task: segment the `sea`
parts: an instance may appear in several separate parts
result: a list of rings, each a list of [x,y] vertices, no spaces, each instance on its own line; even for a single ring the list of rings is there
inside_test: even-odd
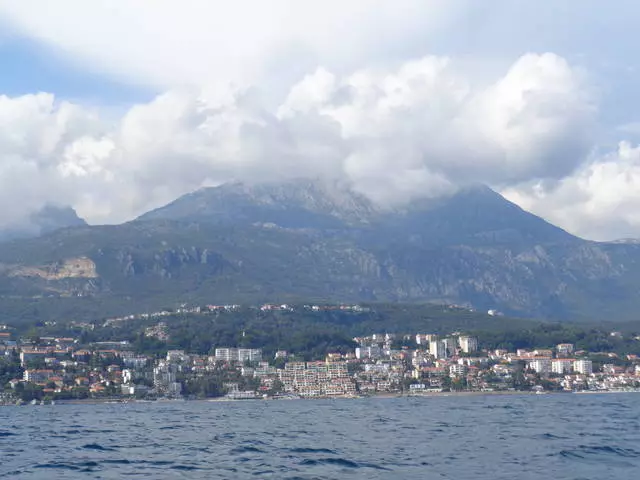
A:
[[[212,402],[200,401],[111,404],[67,404],[0,407],[0,477],[11,479],[118,479],[122,478],[155,479],[428,479],[634,479],[640,477],[640,393],[592,394],[451,396],[352,399]]]

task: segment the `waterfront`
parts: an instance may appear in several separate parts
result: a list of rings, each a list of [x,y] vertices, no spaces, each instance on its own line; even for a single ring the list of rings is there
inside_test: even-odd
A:
[[[0,412],[1,478],[120,478],[134,474],[141,478],[266,478],[313,479],[354,478],[450,478],[499,479],[505,478],[536,479],[546,476],[567,479],[631,479],[640,465],[640,407],[634,394],[585,395],[452,396],[445,397],[271,402],[170,402],[134,404],[66,405],[2,408]]]

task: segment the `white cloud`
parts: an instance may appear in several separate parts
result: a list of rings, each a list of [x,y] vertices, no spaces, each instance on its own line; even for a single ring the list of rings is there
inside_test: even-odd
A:
[[[0,0],[0,24],[12,27],[7,31],[34,39],[55,50],[62,59],[122,81],[151,87],[162,94],[150,102],[131,106],[116,119],[111,112],[57,100],[50,93],[0,99],[0,202],[14,207],[0,215],[0,224],[15,222],[48,200],[72,204],[92,222],[120,222],[198,187],[228,180],[308,175],[341,176],[380,202],[402,202],[417,196],[438,195],[466,182],[485,182],[507,193],[511,199],[576,233],[593,238],[640,235],[640,219],[636,218],[638,166],[631,144],[623,143],[614,153],[600,153],[602,146],[624,138],[637,142],[637,85],[640,78],[629,36],[640,8],[634,0],[620,0],[613,9],[596,0],[496,0],[488,3],[465,0],[363,0],[312,2],[293,0],[254,1],[162,0],[59,0],[55,2]]]
[[[594,108],[581,75],[560,58],[551,54],[522,56],[499,80],[478,87],[456,68],[455,61],[435,56],[409,62],[394,70],[362,70],[343,77],[321,69],[299,81],[281,105],[270,109],[258,89],[173,89],[150,102],[131,107],[113,126],[98,119],[95,113],[67,103],[56,105],[51,94],[2,99],[0,118],[10,136],[0,137],[0,156],[8,158],[1,178],[8,184],[16,185],[28,180],[33,187],[3,191],[4,199],[29,197],[22,207],[31,209],[48,200],[70,203],[91,222],[121,222],[203,185],[214,184],[233,179],[250,180],[320,175],[348,179],[356,188],[381,202],[404,202],[413,197],[438,195],[460,184],[482,181],[492,184],[507,184],[533,178],[557,180],[574,169],[589,146],[586,137],[591,127]]]
[[[423,46],[423,39],[447,25],[468,0],[401,0],[394,2],[383,0],[363,0],[311,2],[292,0],[272,0],[267,2],[251,0],[222,1],[214,0],[157,0],[150,2],[146,0],[61,0],[44,3],[38,0],[0,0],[0,15],[21,32],[55,47],[86,67],[107,73],[125,81],[165,88],[232,82],[246,85],[272,77],[298,76],[301,68],[314,68],[319,65],[350,69],[391,56],[396,57],[398,51],[407,51],[407,45]]]
[[[594,240],[609,240],[638,237],[640,232],[640,146],[635,146],[627,142],[621,142],[616,151],[593,159],[584,165],[574,174],[563,179],[549,188],[539,182],[513,187],[503,192],[507,197],[526,208],[543,215],[549,220],[563,226],[572,232]]]

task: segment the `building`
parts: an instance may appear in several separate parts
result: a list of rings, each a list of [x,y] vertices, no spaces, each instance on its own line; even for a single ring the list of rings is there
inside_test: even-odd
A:
[[[160,364],[153,369],[153,381],[156,392],[162,394],[168,394],[173,389],[176,382],[176,369],[175,365],[160,362]]]
[[[429,353],[437,359],[442,359],[447,357],[447,351],[445,342],[438,340],[434,340],[429,343]]]
[[[533,369],[536,373],[543,374],[547,374],[551,373],[552,369],[552,363],[550,358],[537,358],[529,361],[528,366],[532,371]]]
[[[565,343],[561,344],[556,345],[556,351],[559,358],[563,358],[572,355],[574,351],[574,345],[569,343]]]
[[[262,349],[256,349],[238,348],[238,362],[244,362],[248,361],[251,362],[262,362]]]
[[[357,359],[366,359],[364,358],[373,359],[377,359],[381,358],[383,353],[381,348],[376,345],[372,346],[362,347],[355,348],[355,354]]]
[[[416,334],[415,341],[416,339],[416,344],[428,347],[430,342],[438,339],[438,335],[434,334]]]
[[[477,337],[465,336],[460,336],[459,341],[460,347],[464,353],[472,353],[478,351],[478,341]]]
[[[29,350],[25,349],[21,351],[20,356],[21,366],[24,367],[29,363],[44,363],[45,357],[50,355],[48,350]]]
[[[466,375],[469,368],[465,365],[457,364],[452,364],[449,368],[449,372],[450,376],[455,377],[462,377]]]
[[[186,355],[184,350],[169,350],[167,353],[166,358],[167,362],[174,363],[183,363],[188,361],[189,357],[190,356]]]
[[[574,371],[581,374],[585,375],[589,375],[593,373],[592,361],[584,359],[574,360]]]
[[[26,382],[37,383],[45,383],[54,376],[54,370],[38,369],[28,369],[24,371],[23,377]]]
[[[216,360],[219,360],[227,362],[240,362],[242,363],[247,361],[254,362],[262,362],[262,349],[234,348],[223,347],[225,348],[215,348],[215,354]]]
[[[552,360],[551,369],[552,373],[562,375],[567,374],[572,372],[574,360],[570,359],[562,358],[564,359],[556,359]]]

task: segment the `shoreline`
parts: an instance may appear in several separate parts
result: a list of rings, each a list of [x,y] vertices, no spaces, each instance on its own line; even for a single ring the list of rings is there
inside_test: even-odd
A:
[[[144,404],[151,403],[155,404],[183,402],[212,402],[216,403],[231,402],[278,401],[300,400],[304,401],[315,400],[350,400],[373,399],[418,398],[461,397],[492,396],[529,396],[540,395],[533,391],[461,391],[457,392],[435,392],[413,393],[399,393],[387,392],[378,394],[354,396],[315,397],[307,398],[302,397],[284,398],[264,398],[236,399],[221,397],[200,398],[192,399],[181,398],[175,399],[159,399],[153,400],[120,398],[116,397],[106,398],[95,398],[64,400],[56,400],[54,405],[68,405],[135,404]],[[594,391],[587,390],[585,391],[547,391],[542,395],[550,395],[587,394],[587,395],[602,394],[640,393],[640,390],[616,390]],[[30,406],[29,402],[20,405],[12,404],[0,405],[1,406]]]

